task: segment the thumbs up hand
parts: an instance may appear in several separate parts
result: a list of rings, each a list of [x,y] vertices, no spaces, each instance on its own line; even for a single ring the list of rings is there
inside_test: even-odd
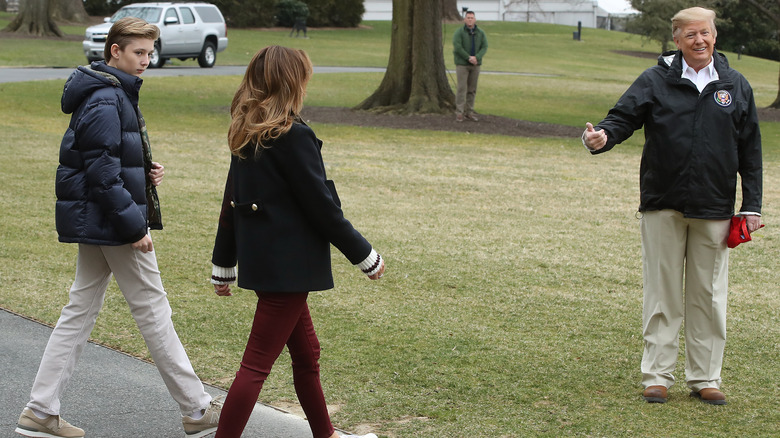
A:
[[[593,150],[597,150],[602,149],[606,145],[607,141],[607,136],[605,130],[595,130],[594,126],[589,122],[586,123],[586,128],[582,136],[583,143],[588,149]]]

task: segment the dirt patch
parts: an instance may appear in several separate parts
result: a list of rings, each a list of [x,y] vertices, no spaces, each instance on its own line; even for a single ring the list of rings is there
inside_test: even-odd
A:
[[[467,120],[456,123],[454,114],[446,115],[433,114],[407,115],[377,114],[365,111],[355,111],[348,108],[338,107],[304,107],[302,114],[303,120],[320,123],[342,124],[359,126],[398,129],[414,129],[471,133],[494,134],[521,137],[572,137],[577,138],[581,135],[583,128],[570,126],[520,120],[491,115],[478,114],[478,122]]]
[[[456,122],[454,115],[436,115],[432,114],[418,115],[403,115],[377,114],[365,111],[355,111],[348,108],[338,107],[304,107],[302,114],[304,120],[310,122],[396,129],[412,129],[504,135],[518,137],[562,137],[579,138],[584,128],[538,122],[532,122],[491,115],[478,114],[478,122],[468,121]],[[769,108],[758,108],[759,121],[780,122],[780,110]]]
[[[780,109],[764,107],[757,110],[760,121],[775,122],[780,122]]]

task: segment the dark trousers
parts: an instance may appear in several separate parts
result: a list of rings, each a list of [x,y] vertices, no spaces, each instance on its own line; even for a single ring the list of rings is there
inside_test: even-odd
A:
[[[220,418],[219,425],[215,438],[240,437],[256,403],[263,384],[269,374],[274,363],[286,344],[292,360],[293,376],[296,393],[312,430],[313,438],[326,438],[332,435],[334,430],[329,417],[321,385],[319,370],[320,345],[315,332],[306,300],[309,293],[271,293],[257,292],[258,302],[253,324],[245,352],[235,379],[229,390]]]

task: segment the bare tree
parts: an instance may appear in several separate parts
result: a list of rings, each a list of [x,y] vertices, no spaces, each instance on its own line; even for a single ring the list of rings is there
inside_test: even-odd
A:
[[[54,36],[61,37],[64,35],[52,18],[52,11],[54,0],[24,0],[20,2],[20,9],[18,15],[8,25],[3,31],[39,36]]]
[[[461,13],[458,8],[457,0],[441,0],[442,14],[442,20],[445,22],[458,22],[463,20]]]
[[[55,0],[52,5],[52,14],[51,18],[56,22],[61,23],[66,23],[83,24],[88,23],[89,18],[84,6],[83,0]]]
[[[441,14],[441,5],[440,1],[420,0],[393,0],[391,43],[388,65],[384,78],[377,90],[354,109],[404,114],[421,113],[450,113],[454,111],[455,98],[446,76],[443,53]]]

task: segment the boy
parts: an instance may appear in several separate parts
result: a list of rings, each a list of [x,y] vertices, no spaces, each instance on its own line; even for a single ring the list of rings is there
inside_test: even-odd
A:
[[[73,114],[61,144],[60,161],[56,176],[56,225],[60,241],[79,244],[76,274],[69,296],[69,302],[64,308],[47,344],[31,393],[31,399],[20,416],[16,430],[21,435],[33,437],[79,438],[84,436],[83,430],[68,423],[60,417],[60,397],[65,389],[102,306],[106,289],[113,273],[169,392],[180,406],[184,428],[188,437],[199,438],[216,430],[222,405],[211,398],[196,375],[173,326],[170,308],[158,269],[149,229],[162,229],[156,189],[164,175],[164,167],[152,161],[144,120],[138,108],[140,77],[147,67],[160,29],[138,18],[128,17],[116,22],[109,31],[104,52],[106,60],[79,67],[66,82],[61,102],[63,112]]]

